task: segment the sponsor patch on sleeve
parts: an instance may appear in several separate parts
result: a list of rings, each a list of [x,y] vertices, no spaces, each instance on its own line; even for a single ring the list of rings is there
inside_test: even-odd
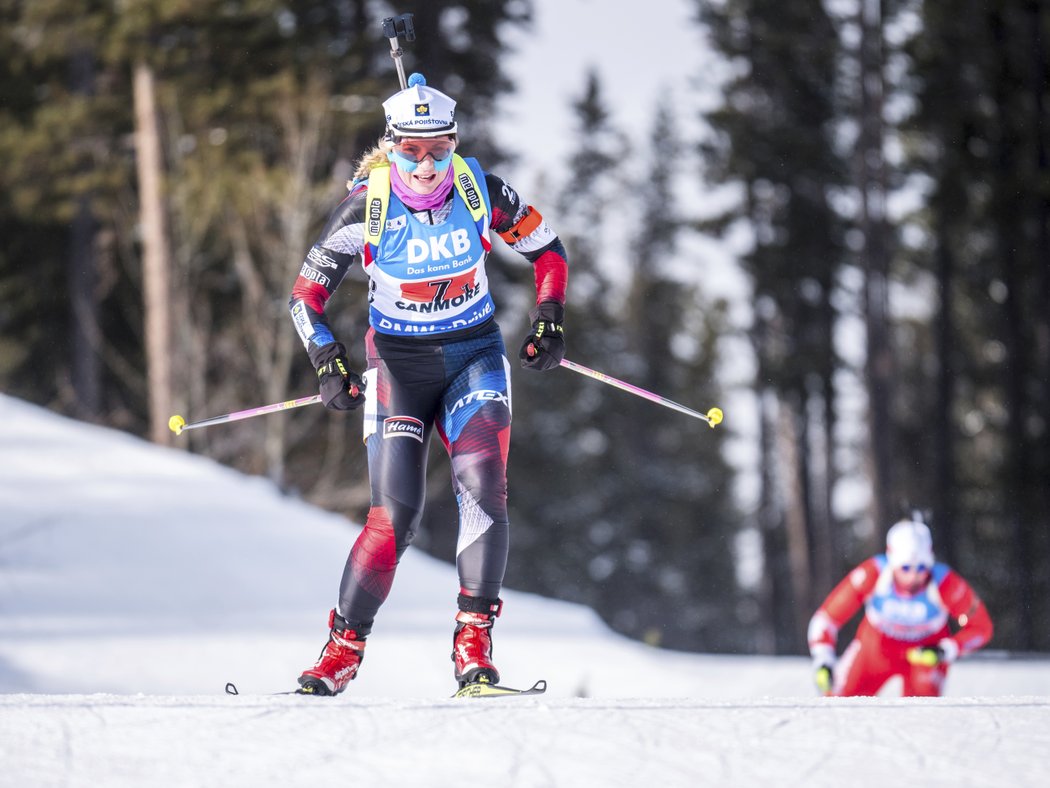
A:
[[[296,330],[305,345],[308,345],[309,341],[315,334],[315,329],[310,319],[308,311],[304,301],[299,300],[292,306],[291,313]]]

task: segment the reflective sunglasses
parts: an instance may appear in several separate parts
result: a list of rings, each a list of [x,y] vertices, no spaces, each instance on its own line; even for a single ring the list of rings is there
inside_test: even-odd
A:
[[[923,573],[929,571],[930,567],[922,563],[917,564],[905,564],[898,567],[905,572],[910,572]]]
[[[423,162],[428,155],[436,164],[449,159],[454,149],[454,143],[447,139],[427,139],[409,138],[395,144],[393,149],[400,156],[413,163],[419,164]]]

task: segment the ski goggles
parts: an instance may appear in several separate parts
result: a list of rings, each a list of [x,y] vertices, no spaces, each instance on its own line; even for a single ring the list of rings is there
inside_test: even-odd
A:
[[[403,159],[414,164],[422,163],[429,155],[434,162],[435,166],[450,159],[455,148],[454,143],[448,139],[408,138],[394,144],[393,150]]]
[[[916,564],[904,564],[898,567],[901,570],[908,573],[912,572],[919,573],[924,573],[930,570],[930,568],[927,564],[921,563]]]

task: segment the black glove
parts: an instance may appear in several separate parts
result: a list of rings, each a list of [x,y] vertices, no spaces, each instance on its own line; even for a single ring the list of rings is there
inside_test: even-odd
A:
[[[330,409],[341,411],[353,410],[361,406],[365,400],[364,393],[365,385],[361,377],[351,369],[346,355],[344,346],[339,343],[332,343],[316,350],[310,354],[317,371],[320,395],[325,406]]]
[[[545,301],[529,312],[532,321],[532,332],[525,339],[519,352],[520,363],[522,367],[540,370],[547,370],[558,366],[565,355],[565,346],[562,323],[564,315],[564,308],[562,304],[552,301]]]

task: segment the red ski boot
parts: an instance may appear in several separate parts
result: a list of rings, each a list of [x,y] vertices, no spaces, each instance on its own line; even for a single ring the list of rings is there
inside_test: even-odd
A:
[[[364,638],[359,636],[355,630],[348,628],[347,622],[332,609],[329,620],[330,636],[315,665],[302,673],[297,682],[301,685],[300,693],[326,696],[340,694],[356,675],[362,660],[365,644]]]
[[[455,678],[461,687],[471,683],[481,682],[495,684],[499,683],[500,675],[492,661],[492,649],[491,628],[501,609],[501,602],[497,600],[484,600],[460,596],[461,607],[471,606],[474,610],[460,610],[456,617],[457,625],[454,633],[452,658],[455,665]],[[479,608],[489,612],[474,612]]]

